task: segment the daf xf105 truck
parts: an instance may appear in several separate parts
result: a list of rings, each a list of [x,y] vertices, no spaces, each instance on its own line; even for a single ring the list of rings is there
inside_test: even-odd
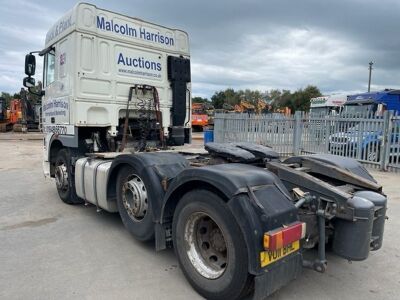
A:
[[[239,299],[251,294],[256,299],[263,299],[300,275],[304,266],[323,273],[327,267],[325,245],[329,243],[334,253],[348,260],[365,260],[372,250],[378,250],[382,246],[387,200],[382,188],[357,161],[330,155],[298,156],[282,159],[271,148],[244,142],[232,144],[207,143],[204,150],[195,151],[184,144],[191,141],[190,103],[191,93],[190,53],[187,33],[105,10],[89,4],[79,3],[56,23],[48,32],[43,50],[26,54],[24,85],[32,92],[41,95],[44,136],[43,166],[45,175],[54,178],[60,199],[68,204],[90,203],[105,211],[119,214],[127,230],[140,241],[154,240],[157,251],[173,247],[184,275],[196,291],[208,299]],[[36,56],[43,57],[43,90],[32,90],[35,85]],[[318,248],[314,259],[306,259],[302,253],[311,248]]]

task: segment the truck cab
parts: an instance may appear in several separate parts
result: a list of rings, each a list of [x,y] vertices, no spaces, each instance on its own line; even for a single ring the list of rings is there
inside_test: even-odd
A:
[[[132,149],[158,147],[168,144],[173,145],[181,145],[190,141],[191,132],[190,95],[191,95],[189,42],[187,33],[181,30],[168,28],[98,8],[92,4],[80,3],[62,17],[48,32],[43,50],[35,52],[44,59],[43,67],[42,114],[43,130],[45,134],[44,161],[45,175],[54,177],[56,153],[61,147],[68,147],[79,153],[86,153],[98,151],[118,151],[122,149]],[[25,60],[31,63],[31,70],[35,62],[32,51]],[[29,79],[25,81],[27,87],[33,87],[31,75],[27,74]]]
[[[390,111],[396,113],[400,111],[400,90],[387,89],[379,92],[365,93],[350,95],[343,109],[342,115],[350,121],[342,124],[341,130],[330,135],[329,140],[329,149],[331,153],[345,155],[352,157],[358,157],[363,160],[376,163],[380,161],[381,145],[384,133],[383,119],[385,111]],[[391,132],[389,142],[392,146],[389,152],[390,159],[399,155],[398,150],[399,133],[394,128]],[[350,122],[351,118],[358,118],[359,122]]]
[[[329,116],[336,115],[340,113],[342,109],[344,104],[346,103],[347,97],[346,95],[342,95],[336,94],[338,95],[333,95],[317,97],[310,99],[310,115],[315,116]]]
[[[370,115],[381,116],[385,110],[397,112],[400,111],[400,90],[386,89],[378,92],[365,93],[349,95],[345,106],[344,107],[344,113],[348,115],[364,115],[368,114]]]

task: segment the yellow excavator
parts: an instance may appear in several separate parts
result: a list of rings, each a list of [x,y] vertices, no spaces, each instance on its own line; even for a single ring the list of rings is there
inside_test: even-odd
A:
[[[271,107],[264,100],[260,99],[258,99],[255,105],[247,101],[241,100],[240,103],[235,105],[235,112],[243,113],[243,112],[260,114],[265,113],[271,110]]]
[[[267,112],[271,111],[272,107],[265,102],[264,100],[260,99],[257,100],[256,108],[256,112],[259,114],[263,113],[267,113]]]
[[[254,113],[256,111],[255,106],[247,101],[243,100],[241,100],[239,104],[236,104],[234,109],[236,113],[237,112],[241,113],[245,112],[250,113]]]

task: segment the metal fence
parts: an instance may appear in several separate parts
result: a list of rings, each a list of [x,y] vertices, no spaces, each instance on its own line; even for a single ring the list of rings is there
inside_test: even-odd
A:
[[[270,146],[283,156],[314,153],[327,153],[354,158],[370,166],[384,170],[400,170],[400,116],[387,111],[382,116],[368,115],[339,115],[335,116],[311,115],[299,111],[294,116],[284,116],[280,114],[268,114],[264,115],[225,113],[216,114],[214,121],[214,141],[219,142],[232,142],[247,141]]]

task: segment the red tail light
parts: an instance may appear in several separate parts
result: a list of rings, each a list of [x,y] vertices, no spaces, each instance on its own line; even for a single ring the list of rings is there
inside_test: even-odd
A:
[[[265,250],[276,250],[288,245],[292,243],[305,237],[306,228],[306,224],[303,222],[296,222],[289,225],[279,229],[264,233],[264,238],[263,242]]]

